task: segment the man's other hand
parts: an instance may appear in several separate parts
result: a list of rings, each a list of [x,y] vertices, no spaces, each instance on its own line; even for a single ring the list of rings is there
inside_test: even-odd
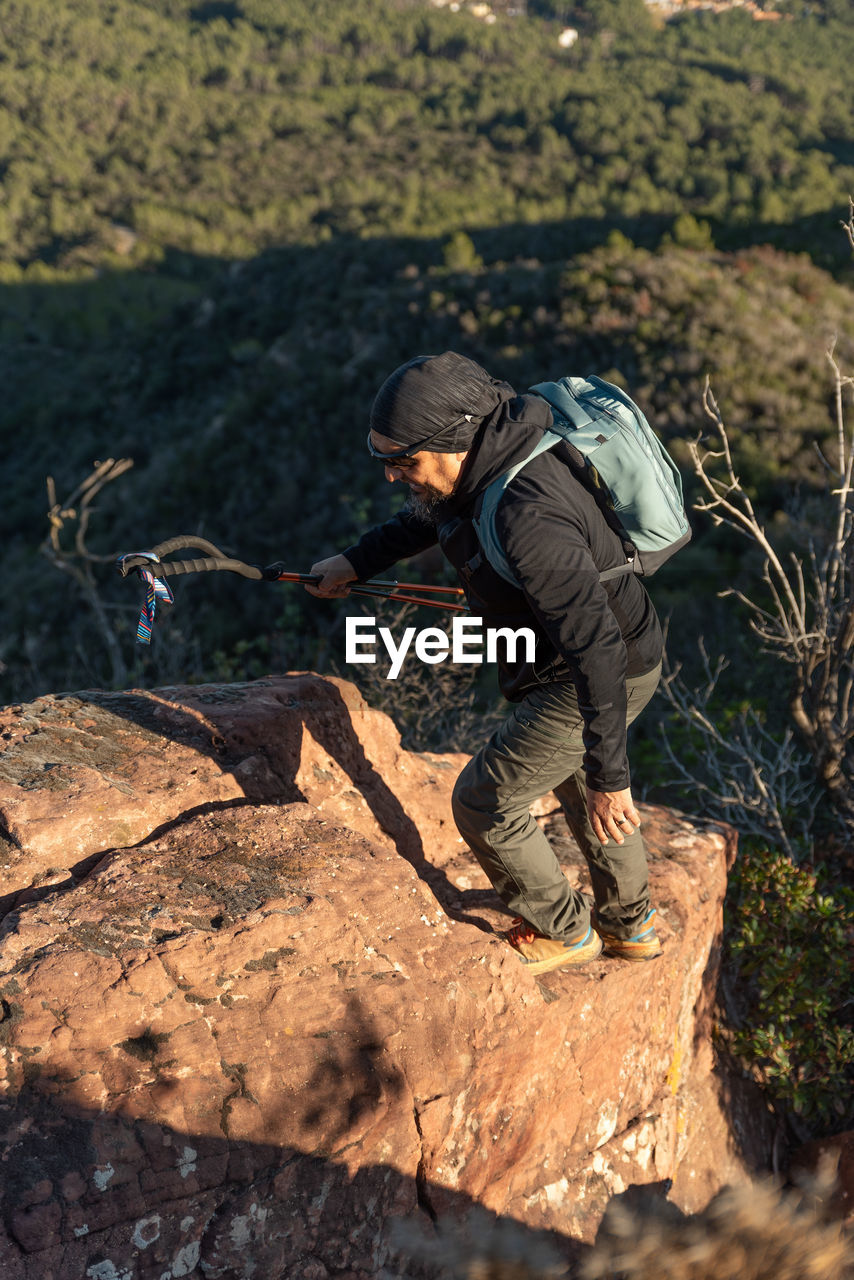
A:
[[[314,563],[310,569],[310,574],[320,576],[321,581],[313,585],[306,585],[306,590],[315,597],[325,598],[346,596],[349,591],[348,584],[357,580],[357,576],[352,566],[345,556],[339,554]]]
[[[591,824],[598,840],[604,845],[610,839],[619,844],[623,843],[626,835],[632,834],[641,824],[641,819],[634,805],[630,789],[611,792],[598,792],[587,788],[587,803]]]

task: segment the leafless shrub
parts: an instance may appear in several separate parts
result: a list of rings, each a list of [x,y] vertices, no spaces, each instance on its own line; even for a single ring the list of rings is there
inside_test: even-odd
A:
[[[127,681],[127,668],[118,639],[101,598],[93,569],[94,565],[113,562],[115,554],[99,555],[90,551],[86,543],[94,500],[106,485],[116,480],[133,466],[133,461],[126,458],[95,463],[92,473],[63,501],[58,501],[53,476],[47,478],[49,532],[39,549],[54,566],[73,579],[94,616],[99,634],[107,651],[111,666],[111,677],[114,687],[119,687]],[[64,536],[73,529],[69,545],[65,545]]]
[[[849,195],[849,216],[847,221],[841,223],[844,231],[851,245],[854,250],[854,199]]]
[[[666,666],[660,690],[679,719],[695,730],[696,758],[689,767],[683,751],[675,749],[665,727],[660,725],[665,757],[675,773],[670,780],[703,797],[707,812],[733,824],[741,834],[767,838],[793,858],[797,852],[798,841],[806,845],[820,797],[807,754],[789,727],[781,737],[769,731],[754,709],[738,711],[723,728],[712,708],[721,675],[728,665],[725,656],[719,656],[713,667],[701,638],[699,647],[705,682],[690,688],[681,677],[681,666]]]
[[[694,471],[706,493],[694,505],[717,525],[725,525],[748,539],[765,556],[760,583],[752,594],[734,588],[722,594],[736,597],[748,611],[749,623],[766,653],[789,670],[788,712],[810,763],[810,770],[849,832],[854,832],[854,772],[851,753],[854,740],[854,628],[852,490],[854,435],[845,425],[845,401],[854,381],[840,372],[832,344],[826,353],[833,375],[837,454],[832,462],[820,454],[827,475],[820,519],[791,527],[801,550],[784,554],[776,548],[735,470],[725,420],[707,382],[703,408],[714,424],[715,448],[706,448],[701,437],[689,445]],[[706,712],[715,683],[707,666],[712,691],[692,710],[690,696],[674,677],[664,689],[674,708],[699,729],[707,761],[724,747],[710,773],[711,787],[704,788],[725,811],[729,807],[751,821],[761,814],[766,833],[773,831],[789,850],[790,800],[808,805],[797,821],[816,811],[792,735],[788,730],[777,749],[756,716],[745,715],[733,738],[725,742]],[[758,767],[750,769],[751,754]],[[728,771],[736,761],[735,775]]]

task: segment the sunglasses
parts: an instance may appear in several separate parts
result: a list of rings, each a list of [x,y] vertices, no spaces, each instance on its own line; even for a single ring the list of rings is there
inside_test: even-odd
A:
[[[465,414],[453,422],[443,426],[430,435],[418,442],[390,452],[382,452],[373,445],[369,431],[367,441],[368,450],[372,457],[391,464],[395,467],[405,469],[416,465],[417,459],[414,455],[423,449],[430,443],[445,432],[466,422],[472,422],[472,415]]]

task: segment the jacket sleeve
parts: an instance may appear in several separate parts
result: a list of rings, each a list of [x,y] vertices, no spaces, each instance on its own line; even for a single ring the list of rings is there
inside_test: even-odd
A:
[[[543,493],[526,472],[515,478],[497,512],[496,525],[507,559],[523,590],[532,612],[570,669],[583,721],[584,765],[587,783],[595,791],[618,791],[631,785],[626,749],[626,647],[592,554],[583,510],[572,510],[569,503]]]
[[[374,576],[400,560],[416,554],[436,544],[437,540],[436,527],[430,522],[421,520],[409,511],[402,510],[384,524],[373,527],[364,534],[357,543],[346,549],[343,553],[353,567],[359,579],[364,580]]]

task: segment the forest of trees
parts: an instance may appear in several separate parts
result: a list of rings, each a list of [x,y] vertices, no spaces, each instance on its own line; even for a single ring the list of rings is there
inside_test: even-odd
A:
[[[586,219],[631,222],[648,235],[685,211],[713,222],[723,245],[759,236],[820,251],[809,220],[834,208],[854,182],[854,140],[847,98],[854,34],[851,22],[803,12],[789,21],[759,25],[745,13],[690,15],[656,27],[640,0],[581,0],[571,13],[583,35],[569,51],[557,46],[557,23],[541,18],[505,18],[491,26],[423,3],[364,0],[243,0],[233,3],[8,0],[0,17],[1,280],[46,279],[44,268],[109,262],[118,222],[139,237],[124,265],[155,264],[167,247],[202,255],[241,257],[280,243],[322,243],[336,236],[440,235],[453,228]]]
[[[0,13],[0,421],[6,485],[0,509],[0,697],[6,703],[65,688],[228,679],[341,663],[344,606],[221,574],[178,579],[174,612],[158,621],[150,651],[133,644],[140,592],[114,572],[110,560],[178,533],[197,534],[254,563],[284,560],[296,571],[346,545],[399,502],[362,446],[369,403],[386,373],[413,354],[456,348],[520,387],[569,372],[597,372],[630,387],[687,472],[690,442],[705,428],[701,400],[707,375],[722,405],[742,481],[784,547],[792,529],[792,502],[808,503],[823,479],[818,451],[834,439],[833,390],[823,353],[834,334],[841,367],[854,369],[851,249],[840,229],[854,185],[854,131],[849,84],[854,55],[854,3],[788,0],[784,21],[755,23],[747,12],[688,12],[665,25],[636,0],[528,1],[527,12],[486,23],[414,0],[5,0]],[[671,653],[691,666],[698,634],[727,649],[732,683],[725,714],[749,703],[772,728],[785,720],[785,691],[719,591],[755,578],[757,561],[736,538],[697,518],[694,542],[650,584],[660,612],[676,616]],[[101,459],[130,457],[135,465],[99,495],[88,529],[90,593],[43,554],[50,475],[60,504]],[[836,1056],[824,1075],[851,1080],[850,1020],[834,1008],[828,1022]],[[662,768],[650,734],[634,751],[639,779],[653,790]],[[413,745],[469,746],[446,718]],[[57,534],[75,571],[74,514]],[[581,32],[570,50],[556,40],[565,21]],[[813,1119],[838,1114],[812,1099]],[[822,876],[799,893],[812,904]]]

